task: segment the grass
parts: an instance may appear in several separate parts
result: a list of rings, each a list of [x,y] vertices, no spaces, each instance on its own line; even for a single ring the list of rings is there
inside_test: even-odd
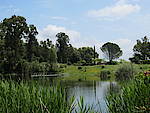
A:
[[[99,81],[100,79],[100,72],[103,70],[108,70],[110,71],[112,76],[111,77],[112,80],[114,78],[114,74],[116,69],[118,66],[119,65],[106,65],[106,67],[105,65],[103,69],[102,66],[81,66],[82,69],[78,69],[78,66],[66,66],[68,67],[64,69],[64,73],[66,73],[66,75],[65,76],[61,78],[61,80],[68,81]]]
[[[97,81],[101,80],[100,77],[101,70],[102,71],[110,71],[110,79],[108,80],[113,80],[111,81],[115,80],[115,74],[116,70],[120,67],[121,64],[117,64],[119,65],[104,65],[104,69],[103,66],[99,65],[91,66],[79,66],[80,67],[83,69],[78,69],[78,66],[74,66],[73,65],[69,66],[66,66],[66,68],[64,68],[64,72],[66,75],[60,78],[58,78],[59,80],[68,81]],[[143,72],[148,70],[150,69],[150,65],[146,64],[132,64],[138,73],[143,73]]]
[[[0,81],[0,112],[5,113],[20,113],[20,112],[24,113],[35,112],[39,112],[44,113],[42,112],[49,113],[65,113],[68,111],[69,111],[71,103],[67,102],[66,100],[65,91],[60,87],[59,86],[55,87],[44,87],[37,84],[39,83],[30,82],[32,83],[25,83],[23,82],[19,83],[12,81]]]
[[[93,108],[84,104],[84,100],[81,96],[80,100],[78,100],[76,101],[74,97],[72,97],[68,99],[67,96],[67,95],[65,90],[66,89],[59,85],[55,86],[47,86],[46,84],[44,85],[39,84],[39,82],[35,81],[25,82],[21,81],[20,83],[10,80],[11,81],[1,80],[0,83],[0,112],[3,113],[75,113],[97,113],[95,112],[94,112]]]

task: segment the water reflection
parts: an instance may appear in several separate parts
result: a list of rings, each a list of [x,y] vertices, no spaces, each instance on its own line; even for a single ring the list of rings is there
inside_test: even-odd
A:
[[[107,113],[108,112],[107,109],[106,100],[105,102],[106,98],[106,94],[111,90],[115,89],[116,85],[117,85],[116,82],[102,81],[94,81],[92,82],[65,82],[65,86],[67,86],[67,90],[68,98],[74,96],[76,97],[76,100],[79,100],[81,95],[82,96],[83,96],[85,104],[89,105],[93,105],[93,106],[95,110],[100,110],[100,108],[103,113]]]

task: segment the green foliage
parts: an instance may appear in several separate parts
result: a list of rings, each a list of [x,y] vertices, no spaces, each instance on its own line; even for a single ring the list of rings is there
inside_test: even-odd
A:
[[[15,16],[15,15],[10,18],[6,19],[4,19],[0,24],[1,24],[0,31],[6,34],[3,35],[4,43],[4,47],[5,47],[4,49],[5,53],[4,55],[6,62],[3,63],[7,63],[5,65],[7,70],[3,69],[5,70],[5,73],[11,73],[15,70],[16,66],[16,65],[20,59],[22,59],[24,51],[23,47],[23,43],[22,39],[24,38],[28,31],[28,27],[26,21],[26,19],[25,18],[20,16]]]
[[[137,40],[137,43],[135,44],[133,49],[134,53],[133,57],[131,58],[128,59],[131,61],[131,62],[139,64],[139,63],[143,63],[143,60],[148,60],[150,57],[150,44],[149,40],[147,36],[146,36],[140,40]],[[145,61],[144,63],[146,63]]]
[[[150,91],[150,78],[148,77],[144,77],[142,74],[142,76],[135,79],[129,84],[124,86],[119,93],[115,94],[110,92],[110,93],[107,98],[108,106],[110,112],[113,113],[135,113],[133,112],[149,113],[150,111],[149,97]],[[145,83],[145,80],[149,80],[149,84]]]
[[[73,97],[67,98],[67,94],[65,88],[64,88],[59,85],[54,86],[50,86],[47,84],[40,84],[40,82],[38,81],[32,81],[28,82],[22,81],[19,83],[12,81],[6,81],[2,80],[4,81],[0,81],[0,104],[1,104],[0,108],[0,112],[5,113],[30,113],[34,112],[39,113],[97,113],[95,112],[94,112],[94,108],[89,106],[84,103],[84,100],[82,96],[80,99],[80,100],[75,101],[75,97]]]
[[[70,112],[71,106],[73,101],[67,101],[66,98],[66,93],[64,89],[59,86],[54,87],[52,86],[50,87],[42,86],[37,83],[24,83],[22,82],[19,84],[15,82],[11,81],[7,82],[8,81],[0,81],[0,105],[1,103],[0,110],[1,112],[6,113],[4,112],[11,113],[18,113],[23,112],[21,113],[37,112],[56,113],[65,113]]]
[[[61,63],[67,63],[68,53],[67,51],[68,47],[69,40],[69,36],[64,33],[61,32],[56,35],[57,39],[57,44],[56,42],[57,50],[58,62]]]
[[[41,44],[39,44],[36,38],[36,37],[38,33],[36,27],[33,25],[28,25],[25,18],[21,16],[15,16],[15,15],[10,18],[7,18],[3,20],[0,24],[0,69],[0,73],[7,74],[15,73],[21,75],[25,75],[30,74],[37,71],[37,72],[41,71],[39,72],[47,73],[51,71],[54,72],[57,70],[57,58],[56,49],[50,40],[48,39],[45,41],[41,41]],[[41,63],[44,62],[45,62],[45,64]]]
[[[81,59],[87,62],[86,63],[88,66],[88,64],[92,64],[93,62],[94,57],[97,58],[98,58],[98,53],[96,53],[92,47],[81,47],[83,48],[79,48],[78,51],[79,51],[81,55]],[[95,55],[94,56],[94,54],[95,54]]]
[[[150,64],[150,60],[144,60],[140,62],[143,64]]]
[[[110,71],[108,70],[103,70],[100,72],[100,76],[101,80],[106,80],[110,78],[109,74],[110,76]]]
[[[108,42],[104,44],[101,48],[102,51],[106,57],[109,61],[110,62],[114,59],[116,59],[120,57],[121,55],[122,57],[122,51],[118,45],[114,43],[113,43]]]
[[[123,64],[121,64],[118,69],[117,69],[115,73],[116,79],[117,80],[121,81],[128,80],[132,79],[133,78],[135,73],[136,73],[136,70],[133,66],[133,64],[127,63]]]
[[[81,60],[81,57],[80,52],[75,48],[71,46],[73,45],[69,44],[68,49],[68,63],[69,61],[71,65],[72,64],[76,63]]]

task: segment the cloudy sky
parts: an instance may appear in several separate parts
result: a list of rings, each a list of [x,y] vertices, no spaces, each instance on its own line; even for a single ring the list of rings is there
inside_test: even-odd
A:
[[[102,53],[101,53],[99,48],[105,43],[109,41],[109,42],[113,42],[118,44],[122,49],[124,53],[121,58],[126,59],[132,56],[132,50],[133,46],[136,42],[137,39],[140,39],[146,35],[150,37],[150,0],[0,0],[0,19],[1,21],[5,18],[9,17],[15,14],[16,15],[24,16],[29,24],[33,24],[37,27],[39,32],[38,39],[43,40],[49,38],[54,41],[56,40],[55,35],[59,32],[64,32],[70,36],[70,41],[75,47],[88,46],[92,46],[96,45],[97,51],[101,54],[100,57],[102,57]]]

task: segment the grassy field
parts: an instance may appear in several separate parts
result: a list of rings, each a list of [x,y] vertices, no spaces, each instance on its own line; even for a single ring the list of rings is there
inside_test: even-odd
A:
[[[83,69],[78,69],[78,66],[66,66],[68,67],[64,69],[64,73],[66,73],[66,75],[60,79],[63,80],[78,81],[87,81],[100,80],[100,77],[99,76],[101,71],[104,70],[111,70],[109,71],[113,74],[112,75],[114,75],[113,72],[114,74],[115,70],[118,66],[119,65],[114,66],[110,66],[111,65],[107,66],[104,66],[103,70],[102,67],[103,66],[79,66]]]
[[[99,65],[93,66],[68,66],[65,68],[64,69],[65,76],[64,76],[60,78],[61,80],[70,81],[91,81],[96,80],[94,81],[100,80],[100,72],[106,70],[110,72],[110,80],[114,80],[115,78],[115,73],[118,68],[121,64],[117,64],[119,65],[105,65],[104,67]],[[150,65],[144,65],[130,64],[128,65],[133,65],[133,66],[138,73],[146,71],[150,69]],[[78,67],[80,67],[83,69],[78,69]]]

